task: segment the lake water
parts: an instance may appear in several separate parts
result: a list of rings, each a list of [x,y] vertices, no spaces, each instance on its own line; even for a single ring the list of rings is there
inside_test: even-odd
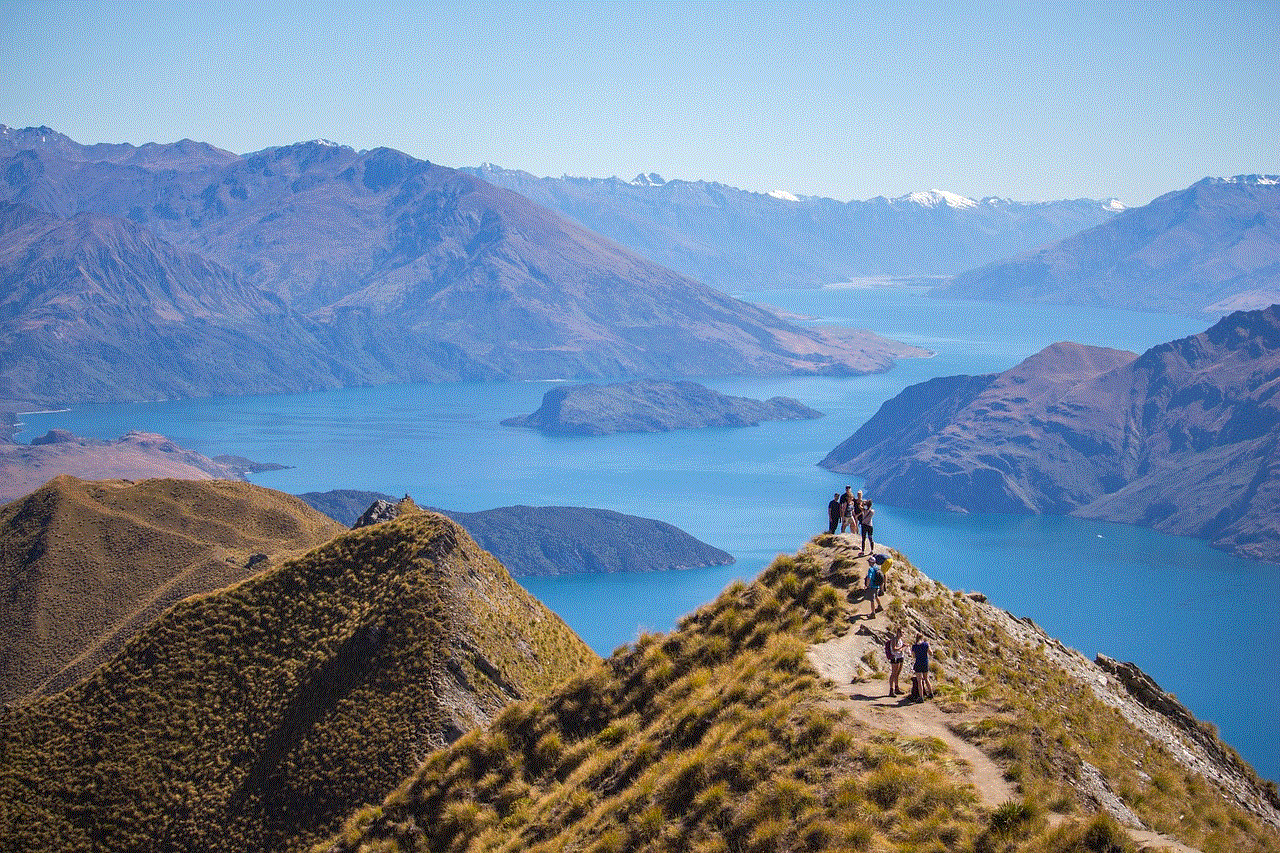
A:
[[[135,428],[162,433],[207,455],[229,453],[295,467],[253,476],[255,483],[294,493],[351,487],[412,496],[420,503],[465,512],[518,504],[595,506],[665,520],[736,556],[733,566],[652,574],[586,575],[522,580],[603,655],[645,630],[669,630],[681,616],[714,597],[731,579],[750,579],[777,553],[793,553],[825,526],[826,502],[835,491],[858,480],[823,470],[815,464],[903,387],[934,376],[1002,371],[1054,341],[1067,340],[1136,350],[1206,329],[1215,319],[1056,306],[1044,308],[930,299],[906,289],[844,287],[748,294],[748,298],[826,321],[862,327],[936,351],[935,358],[904,361],[886,373],[863,377],[702,378],[710,388],[750,397],[791,396],[827,414],[819,420],[644,435],[553,437],[499,425],[500,419],[534,411],[551,382],[383,386],[307,394],[96,406],[24,416],[23,442],[53,427],[109,439]],[[1033,620],[1074,648],[1136,663],[1222,733],[1264,776],[1280,779],[1280,668],[1270,624],[1280,609],[1280,567],[1236,559],[1197,542],[1131,527],[1071,519],[930,513],[877,504],[877,534],[933,577],[954,588],[984,591],[996,605]]]

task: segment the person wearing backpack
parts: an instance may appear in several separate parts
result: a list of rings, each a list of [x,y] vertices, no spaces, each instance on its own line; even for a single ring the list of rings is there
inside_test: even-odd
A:
[[[873,618],[876,612],[883,609],[879,602],[879,598],[884,580],[884,575],[879,563],[878,564],[873,557],[869,562],[866,578],[866,592],[870,605],[869,618]]]
[[[900,687],[899,680],[900,674],[905,657],[906,645],[903,639],[903,629],[898,626],[885,641],[885,653],[890,665],[889,696],[902,695],[904,691]]]

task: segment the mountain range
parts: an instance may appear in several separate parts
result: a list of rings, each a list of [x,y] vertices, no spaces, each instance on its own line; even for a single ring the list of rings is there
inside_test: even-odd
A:
[[[868,493],[888,503],[954,511],[1064,514],[1141,525],[1165,532],[1202,538],[1219,547],[1250,558],[1280,563],[1280,383],[1280,304],[1264,310],[1232,313],[1201,334],[1153,347],[1142,355],[1069,343],[1055,344],[1000,375],[942,377],[906,388],[819,463],[826,468],[865,476]]]
[[[1075,200],[1023,203],[992,197],[976,200],[939,190],[850,202],[788,193],[755,193],[708,181],[664,180],[656,174],[641,175],[629,182],[615,178],[543,177],[487,164],[466,171],[554,210],[652,260],[712,286],[731,292],[790,287],[815,287],[867,277],[943,277],[1021,253],[1103,223],[1125,208],[1115,200]]]
[[[239,156],[187,141],[169,146],[82,146],[50,129],[0,130],[0,275],[5,295],[0,320],[0,396],[43,403],[149,399],[203,394],[298,390],[401,381],[562,377],[588,379],[649,375],[854,373],[885,369],[897,349],[893,344],[795,324],[671,271],[520,196],[470,175],[383,148],[362,152],[318,140]]]
[[[1192,314],[1220,314],[1236,310],[1257,310],[1280,301],[1280,176],[1249,175],[1230,178],[1206,178],[1186,189],[1168,193],[1142,207],[1129,209],[1108,221],[1047,246],[958,275],[937,293],[968,298],[1090,305]]]

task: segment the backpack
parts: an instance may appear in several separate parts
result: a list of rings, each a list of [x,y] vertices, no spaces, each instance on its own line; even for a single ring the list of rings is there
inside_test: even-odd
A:
[[[891,636],[884,641],[884,651],[887,659],[891,662],[893,661],[893,654],[894,638]]]
[[[868,576],[869,586],[875,588],[880,588],[883,584],[884,577],[879,565],[873,565]]]

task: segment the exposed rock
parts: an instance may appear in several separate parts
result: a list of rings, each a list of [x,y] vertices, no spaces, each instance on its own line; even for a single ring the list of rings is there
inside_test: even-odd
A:
[[[297,496],[313,508],[349,527],[353,527],[365,511],[379,500],[394,503],[396,499],[392,496],[384,493],[360,490],[340,489],[323,492],[310,492],[301,494]]]
[[[867,492],[887,503],[941,510],[1062,514],[1142,525],[1164,532],[1198,537],[1245,557],[1280,562],[1280,443],[1280,305],[1264,310],[1231,314],[1204,333],[1155,347],[1141,355],[1072,344],[1055,344],[1001,375],[941,378],[906,389],[819,463],[833,470],[865,475]]]
[[[660,432],[689,428],[754,426],[765,421],[821,418],[820,413],[791,398],[777,397],[764,401],[722,394],[696,383],[645,379],[603,386],[590,384],[552,389],[545,393],[541,407],[529,416],[508,418],[502,421],[504,425],[536,428],[548,434],[602,435],[620,432]]]
[[[32,446],[37,446],[54,444],[69,443],[77,441],[77,437],[69,431],[64,429],[51,429],[44,435],[39,437],[33,438],[31,442]]]
[[[399,516],[401,512],[400,504],[378,498],[352,525],[352,529],[356,529],[393,520]]]

